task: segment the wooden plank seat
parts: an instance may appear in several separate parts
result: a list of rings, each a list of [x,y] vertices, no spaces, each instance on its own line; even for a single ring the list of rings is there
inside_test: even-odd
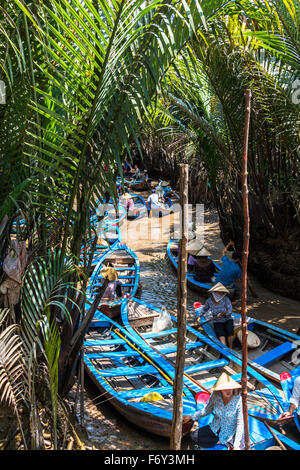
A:
[[[105,346],[116,345],[127,344],[125,340],[119,339],[106,340],[108,339],[104,340],[88,340],[84,342],[84,346],[86,347],[91,346]]]

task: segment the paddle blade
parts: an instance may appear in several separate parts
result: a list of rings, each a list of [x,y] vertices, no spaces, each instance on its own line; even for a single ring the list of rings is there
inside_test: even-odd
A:
[[[206,404],[210,397],[210,394],[206,392],[198,392],[195,397],[195,398],[196,403]]]

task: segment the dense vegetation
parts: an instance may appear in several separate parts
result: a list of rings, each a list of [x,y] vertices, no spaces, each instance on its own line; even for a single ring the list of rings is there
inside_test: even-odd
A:
[[[19,242],[26,241],[26,253],[19,269],[22,279],[15,280],[13,301],[2,294],[1,343],[5,345],[7,361],[0,363],[0,399],[10,405],[15,412],[25,448],[43,448],[42,424],[47,414],[54,448],[66,446],[65,410],[63,401],[72,386],[78,357],[88,319],[84,309],[84,295],[90,258],[79,263],[81,249],[93,233],[89,215],[107,191],[115,198],[114,180],[116,169],[120,172],[123,158],[139,153],[145,167],[175,172],[179,160],[191,163],[191,183],[199,185],[192,202],[199,202],[211,192],[219,213],[223,239],[233,238],[237,244],[241,243],[242,210],[240,181],[245,88],[250,87],[253,93],[249,161],[249,178],[252,252],[250,258],[252,267],[263,264],[270,280],[276,288],[276,276],[286,268],[285,293],[299,295],[300,282],[294,271],[300,264],[299,227],[300,223],[299,184],[299,103],[300,99],[299,2],[290,0],[226,2],[222,1],[170,0],[67,0],[13,1],[3,0],[0,9],[0,79],[6,84],[6,103],[0,106],[0,260],[2,264],[12,244],[11,231]],[[291,254],[293,263],[281,263],[281,255],[286,260],[287,253]],[[8,280],[1,268],[0,285]],[[23,226],[17,222],[19,216],[26,220]]]

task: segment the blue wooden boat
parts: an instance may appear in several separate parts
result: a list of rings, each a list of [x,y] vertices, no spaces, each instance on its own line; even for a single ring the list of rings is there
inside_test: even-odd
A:
[[[281,383],[284,394],[286,400],[289,401],[292,395],[293,387],[294,387],[295,379],[300,376],[300,367],[296,367],[293,371],[283,373],[280,375]],[[298,410],[295,410],[293,414],[293,418],[296,425],[300,433],[300,418],[298,412]]]
[[[137,255],[125,244],[117,243],[108,251],[107,251],[100,257],[88,284],[86,293],[88,301],[93,302],[98,290],[103,283],[103,278],[100,273],[103,267],[109,266],[113,267],[118,273],[118,278],[121,282],[122,286],[122,296],[134,296],[138,290],[140,275],[140,267]],[[122,297],[117,299],[103,297],[99,306],[102,312],[113,318],[121,314],[121,303]]]
[[[97,213],[90,217],[90,221],[91,225],[96,226],[99,233],[100,233],[111,227],[118,225],[120,226],[126,217],[127,213],[125,208],[119,205],[117,210],[113,204],[110,203],[105,206],[100,204],[97,209]]]
[[[213,282],[209,283],[206,283],[195,280],[195,274],[187,272],[187,286],[199,293],[203,296],[208,297],[209,295],[209,289],[211,289],[214,284]],[[179,241],[171,238],[167,246],[167,255],[170,262],[173,268],[177,271],[178,267],[178,253]],[[220,268],[217,263],[216,263],[209,257],[214,265],[216,269],[216,274]]]
[[[130,211],[128,209],[127,214],[127,218],[128,220],[132,220],[144,217],[146,213],[146,203],[144,199],[139,195],[131,193],[129,193],[132,197],[134,204],[134,209]],[[120,206],[125,207],[126,210],[126,200],[122,200],[121,196],[120,198]]]
[[[247,316],[248,330],[256,334],[259,339],[259,346],[253,349],[248,348],[248,360],[252,367],[263,375],[276,383],[280,384],[281,380],[280,375],[285,372],[292,372],[298,364],[298,357],[296,353],[300,346],[300,337],[292,333],[265,322]],[[233,345],[233,350],[240,358],[242,353],[241,344],[238,338],[238,333],[241,329],[241,315],[237,313],[231,313],[234,321],[235,339]],[[216,337],[212,322],[205,323],[210,317],[209,313],[202,316],[200,321],[203,325],[203,329],[206,334],[215,341],[222,344]],[[199,308],[195,309],[197,316],[199,313]]]
[[[84,362],[86,372],[100,390],[103,401],[110,403],[122,416],[135,425],[158,436],[170,437],[172,424],[173,410],[173,385],[167,373],[169,365],[162,362],[159,366],[147,357],[144,350],[134,346],[128,333],[118,324],[103,314],[98,313],[97,322],[93,322],[85,338],[84,347]],[[196,411],[197,406],[190,391],[184,386],[183,407],[184,414],[190,414]],[[140,400],[150,392],[158,392],[164,399],[144,402]],[[184,436],[189,432],[191,425],[184,425],[182,431]]]

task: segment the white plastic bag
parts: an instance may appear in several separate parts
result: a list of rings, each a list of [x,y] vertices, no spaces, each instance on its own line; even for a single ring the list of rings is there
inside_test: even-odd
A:
[[[163,308],[162,306],[161,311],[159,316],[154,318],[154,319],[152,327],[152,332],[157,332],[167,330],[172,328],[172,320],[170,315],[164,307]]]

